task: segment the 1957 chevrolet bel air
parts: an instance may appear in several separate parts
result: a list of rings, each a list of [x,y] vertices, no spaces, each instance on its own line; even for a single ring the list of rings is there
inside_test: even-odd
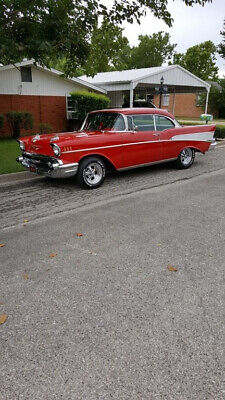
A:
[[[204,153],[215,146],[214,134],[215,125],[188,126],[182,127],[169,112],[160,109],[134,108],[127,109],[110,109],[91,112],[87,116],[80,131],[38,135],[22,138],[18,140],[22,155],[16,160],[32,172],[55,178],[62,178],[76,176],[79,184],[84,187],[92,189],[100,186],[104,180],[106,171],[113,168],[117,170],[121,170],[170,161],[174,160],[178,167],[186,169],[193,164],[196,152]]]

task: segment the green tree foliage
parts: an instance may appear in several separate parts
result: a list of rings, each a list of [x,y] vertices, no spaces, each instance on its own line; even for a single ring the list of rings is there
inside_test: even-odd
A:
[[[93,75],[98,72],[105,72],[113,70],[121,70],[127,68],[127,60],[130,56],[130,48],[129,43],[127,38],[122,36],[123,29],[112,23],[108,23],[105,19],[100,27],[94,29],[91,41],[90,55],[88,59],[86,64],[85,73],[89,75]]]
[[[220,79],[222,80],[219,80],[218,84],[212,83],[210,90],[208,102],[210,112],[216,116],[223,118],[225,117],[225,79]],[[206,100],[206,94],[202,93],[199,97],[198,105],[204,108]]]
[[[211,88],[209,96],[209,107],[212,113],[214,113],[219,116],[217,117],[224,118],[225,116],[225,79],[221,79],[219,82],[221,89],[216,86],[212,85]]]
[[[10,111],[12,112],[7,112],[6,115],[10,128],[12,136],[12,137],[16,139],[20,137],[20,133],[21,129],[26,129],[24,130],[31,129],[33,126],[33,117],[31,113],[27,112],[18,112]]]
[[[133,47],[131,51],[131,56],[128,61],[129,63],[129,68],[146,68],[150,67],[161,66],[163,62],[167,60],[172,58],[173,53],[176,46],[176,44],[170,44],[170,34],[162,32],[158,32],[150,36],[148,35],[139,35],[139,44],[137,47]]]
[[[224,22],[223,31],[220,32],[222,36],[222,41],[219,45],[219,53],[224,59],[225,57],[225,19]]]
[[[85,91],[80,91],[72,92],[71,95],[74,106],[74,109],[76,114],[76,118],[77,118],[79,122],[82,122],[86,116],[88,112],[95,110],[97,110],[104,109],[108,107],[110,101],[108,97],[107,96],[90,92],[83,90]]]
[[[0,5],[0,62],[4,64],[15,63],[20,61],[24,58],[31,58],[45,66],[49,66],[50,60],[58,58],[66,58],[64,69],[67,75],[73,75],[74,71],[80,66],[84,66],[90,49],[90,43],[91,35],[96,26],[99,17],[102,17],[109,22],[119,24],[126,20],[131,23],[135,20],[140,21],[141,16],[146,14],[147,11],[151,11],[153,15],[164,20],[170,27],[172,23],[171,16],[167,9],[167,1],[163,0],[113,0],[110,7],[106,7],[100,0],[6,0],[1,0]],[[212,0],[182,0],[188,6],[195,4],[199,4],[204,5]]]
[[[173,60],[173,64],[178,64],[180,65],[195,75],[204,80],[218,80],[218,68],[216,65],[216,57],[215,55],[217,50],[215,45],[210,41],[206,41],[200,44],[189,48],[184,54],[180,53],[174,54]]]

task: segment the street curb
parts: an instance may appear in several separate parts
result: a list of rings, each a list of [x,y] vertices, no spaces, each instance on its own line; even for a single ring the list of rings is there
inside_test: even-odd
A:
[[[34,176],[28,171],[23,171],[25,172],[21,172],[5,174],[0,175],[0,185],[3,184],[10,183],[14,183],[22,181],[29,181],[40,179],[40,176]]]

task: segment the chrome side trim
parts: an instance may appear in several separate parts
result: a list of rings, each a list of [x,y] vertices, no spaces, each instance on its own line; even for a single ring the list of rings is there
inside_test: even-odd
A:
[[[62,154],[78,152],[82,152],[86,151],[97,150],[111,148],[122,147],[135,145],[144,144],[155,143],[159,143],[160,141],[158,140],[154,140],[156,141],[149,141],[139,142],[125,143],[116,145],[106,146],[96,147],[92,148],[88,148],[76,150],[66,151],[67,152],[62,152]],[[161,140],[161,142],[170,141],[168,140]]]
[[[130,167],[125,167],[118,169],[119,171],[132,169],[135,168],[143,167],[153,165],[164,163],[172,161],[174,161],[178,158],[169,158],[171,159],[166,159],[153,162],[141,164],[129,166]]]
[[[135,145],[148,144],[155,143],[170,142],[175,140],[171,138],[172,139],[162,140],[156,140],[137,142],[126,143],[120,144],[107,146],[103,146],[97,147],[74,150],[62,152],[62,154],[73,153],[82,152],[86,151],[99,150],[113,148],[131,146]],[[210,140],[197,140],[189,139],[191,140],[185,139],[187,140],[182,139],[178,139],[175,141],[180,141],[182,142],[187,141],[185,142],[192,141],[207,142]],[[179,136],[178,134],[177,137]]]

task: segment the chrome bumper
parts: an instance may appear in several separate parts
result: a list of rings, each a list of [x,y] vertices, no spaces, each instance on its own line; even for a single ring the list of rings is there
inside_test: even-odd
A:
[[[17,157],[16,161],[29,170],[30,172],[49,177],[56,178],[62,178],[74,176],[77,172],[78,167],[78,163],[63,164],[62,161],[55,158],[41,155],[30,154],[24,153],[21,157]]]
[[[209,150],[211,150],[215,149],[215,148],[217,144],[218,143],[214,140],[210,145]]]

